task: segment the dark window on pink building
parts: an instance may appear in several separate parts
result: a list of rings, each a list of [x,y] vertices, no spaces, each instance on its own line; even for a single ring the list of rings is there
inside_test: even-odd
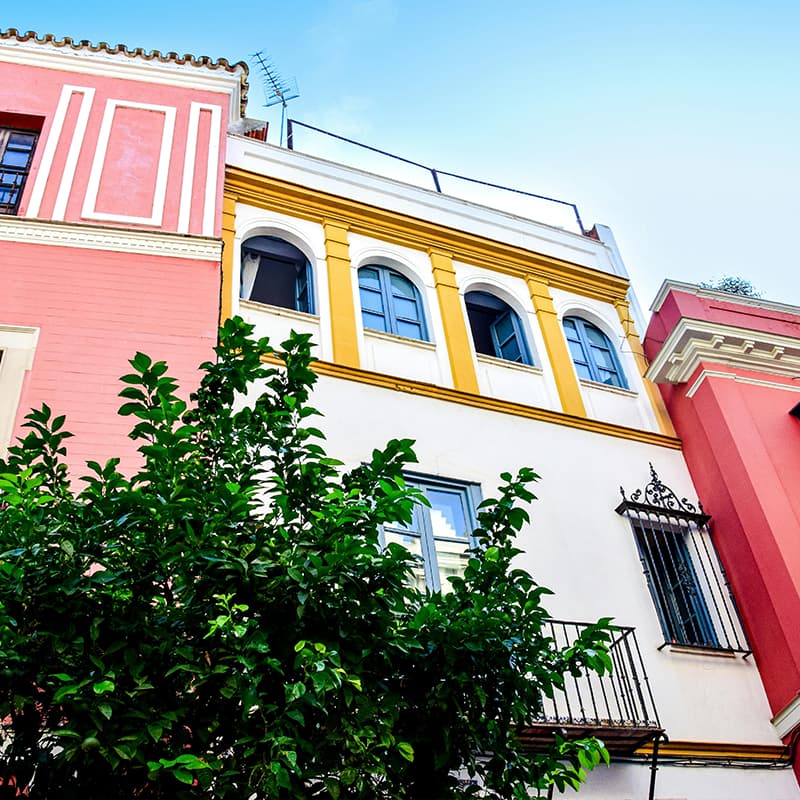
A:
[[[38,136],[37,132],[0,127],[0,214],[9,214],[13,215],[17,213],[27,177],[29,173],[35,147]]]

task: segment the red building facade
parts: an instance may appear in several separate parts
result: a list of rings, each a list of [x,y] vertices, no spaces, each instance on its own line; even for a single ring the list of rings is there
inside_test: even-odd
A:
[[[800,308],[667,281],[658,294],[644,345],[651,364],[648,375],[658,383],[683,444],[686,459],[705,510],[712,516],[717,546],[735,595],[768,696],[777,733],[794,748],[800,729],[800,437]]]

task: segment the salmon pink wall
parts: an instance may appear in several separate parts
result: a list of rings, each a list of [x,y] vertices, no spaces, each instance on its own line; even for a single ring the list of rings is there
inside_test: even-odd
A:
[[[119,376],[130,371],[128,360],[138,351],[169,362],[171,373],[179,379],[185,397],[198,381],[197,365],[211,356],[216,337],[220,284],[218,263],[166,257],[106,252],[68,247],[34,246],[5,242],[2,250],[3,290],[0,300],[0,319],[3,323],[41,327],[32,371],[27,375],[18,413],[16,431],[28,409],[45,402],[57,412],[68,415],[67,427],[77,436],[68,443],[70,466],[79,470],[87,459],[102,461],[114,455],[124,455],[123,467],[130,468],[134,462],[134,445],[126,436],[132,422],[117,416]]]
[[[0,61],[0,114],[23,114],[45,118],[18,216],[95,222],[217,236],[221,233],[221,207],[225,159],[215,157],[209,174],[209,147],[223,155],[230,100],[228,90],[218,92],[141,81],[63,71]],[[162,167],[165,183],[163,199],[156,192],[163,133],[172,124],[172,132]],[[210,183],[214,183],[208,229],[204,225],[205,190]],[[184,188],[185,155],[188,146],[196,149],[190,165],[193,174]],[[154,203],[160,219],[153,222],[129,220],[123,217],[149,217]],[[189,208],[188,227],[180,231],[181,201]],[[31,203],[38,180],[45,179],[37,209]],[[55,145],[49,170],[43,160],[49,142]],[[65,103],[65,115],[59,127],[55,114],[60,102]],[[71,148],[76,148],[77,161],[68,169]],[[213,106],[216,125],[210,125],[211,111],[203,107]],[[59,197],[67,202],[62,213],[58,213]],[[93,187],[92,170],[97,169],[99,182]]]

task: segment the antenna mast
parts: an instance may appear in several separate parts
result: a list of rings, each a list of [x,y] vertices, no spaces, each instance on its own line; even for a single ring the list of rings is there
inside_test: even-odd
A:
[[[265,55],[263,51],[259,51],[252,56],[258,64],[262,75],[266,99],[265,108],[281,104],[280,146],[284,145],[283,140],[287,102],[298,97],[299,93],[296,78],[285,79],[280,75],[269,57]]]

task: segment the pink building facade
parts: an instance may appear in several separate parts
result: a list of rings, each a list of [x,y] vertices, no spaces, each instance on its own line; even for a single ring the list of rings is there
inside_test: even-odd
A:
[[[100,45],[95,46],[10,31],[0,32],[0,376],[0,452],[17,436],[28,409],[46,402],[68,418],[67,427],[76,434],[70,445],[70,464],[78,468],[86,459],[103,460],[125,449],[128,421],[117,417],[119,376],[130,370],[127,362],[137,350],[167,361],[187,393],[196,379],[198,364],[209,357],[215,341],[220,309],[221,231],[225,144],[228,126],[240,119],[247,85],[245,65]]]
[[[686,460],[706,512],[712,516],[717,547],[733,589],[773,714],[772,724],[783,741],[794,748],[800,735],[800,462],[800,308],[667,281],[658,294],[644,345],[651,363],[648,375],[658,383],[683,444]]]

